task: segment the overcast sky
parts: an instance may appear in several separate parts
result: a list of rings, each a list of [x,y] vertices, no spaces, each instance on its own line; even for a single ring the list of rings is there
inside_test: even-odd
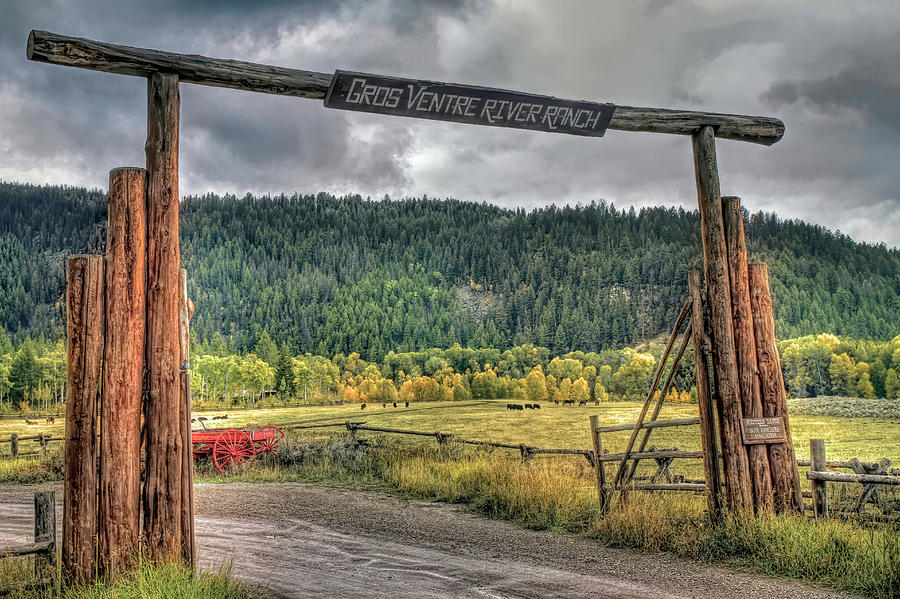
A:
[[[722,140],[717,144],[723,194],[738,195],[750,211],[764,210],[838,229],[860,241],[900,245],[900,1],[751,2],[640,0],[626,2],[517,0],[349,0],[344,2],[256,1],[0,0],[0,180],[105,187],[110,168],[143,164],[147,90],[143,79],[29,62],[24,54],[29,29],[39,29],[123,44],[330,72],[340,69],[489,86],[619,104],[775,116],[786,123],[785,139],[772,147]],[[183,84],[180,177],[182,194],[314,192],[355,193],[375,198],[420,195],[492,202],[510,208],[604,200],[618,205],[697,205],[689,137],[610,131],[601,139],[407,119],[324,109],[322,102]]]

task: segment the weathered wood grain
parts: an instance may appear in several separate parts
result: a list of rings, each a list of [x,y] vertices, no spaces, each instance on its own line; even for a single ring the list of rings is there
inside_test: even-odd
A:
[[[90,582],[94,577],[97,534],[97,416],[101,385],[101,374],[104,340],[104,257],[97,255],[73,255],[68,258],[66,295],[67,327],[66,442],[64,453],[64,497],[62,558],[64,576],[68,582],[81,584]]]
[[[598,415],[593,415],[589,418],[594,458],[593,463],[595,471],[598,493],[598,497],[601,513],[606,512],[608,508],[608,497],[606,491],[606,478],[605,463],[598,458],[603,455],[602,442],[602,436],[600,431]]]
[[[713,363],[716,375],[719,418],[727,506],[732,511],[751,510],[753,505],[747,455],[742,443],[740,425],[742,413],[731,309],[731,297],[726,246],[715,145],[715,134],[712,127],[704,126],[693,137],[694,158],[709,309],[709,325],[711,332]]]
[[[147,177],[144,168],[120,168],[110,171],[106,257],[106,310],[107,334],[103,373],[103,396],[100,416],[99,551],[100,573],[115,578],[137,562],[140,532],[140,429],[145,350],[146,318],[146,270],[147,254],[146,187]]]
[[[55,491],[41,491],[34,494],[34,538],[35,544],[47,543],[48,547],[44,552],[35,552],[34,565],[34,572],[36,580],[53,579],[56,575],[56,541],[57,537]]]
[[[196,560],[196,546],[194,526],[193,491],[193,454],[191,442],[191,407],[189,342],[190,344],[189,325],[193,308],[187,294],[187,273],[185,269],[180,269],[181,292],[180,296],[179,313],[181,369],[180,374],[180,415],[184,441],[182,447],[181,515],[182,555],[185,562],[190,568],[194,567]]]
[[[717,521],[721,516],[722,509],[721,482],[718,445],[716,439],[716,428],[713,404],[710,390],[708,353],[710,349],[707,331],[700,271],[691,271],[689,275],[689,292],[692,304],[692,342],[695,360],[695,372],[702,446],[708,510],[711,518]]]
[[[812,482],[813,504],[815,516],[823,518],[828,517],[828,508],[827,485],[826,480],[817,478],[811,478]],[[826,462],[825,443],[823,439],[810,439],[810,472],[823,473],[827,470]]]
[[[740,199],[736,197],[722,197],[723,221],[727,246],[732,316],[743,418],[763,418],[763,413],[750,298],[747,253]],[[746,445],[755,509],[759,512],[774,511],[774,502],[772,481],[767,450],[765,445]]]
[[[273,94],[324,100],[332,78],[331,74],[231,60],[137,48],[34,30],[28,37],[26,56],[31,60],[120,74],[149,77],[154,72],[174,72],[184,82]],[[665,109],[617,106],[607,129],[626,131],[692,135],[705,125],[714,127],[719,138],[771,145],[780,140],[784,133],[784,124],[777,118]]]
[[[802,512],[803,508],[799,470],[791,436],[786,394],[779,354],[776,343],[774,317],[771,294],[769,287],[767,266],[763,264],[749,264],[748,271],[751,304],[763,411],[764,417],[781,417],[784,422],[786,442],[767,445],[775,495],[775,508],[779,511],[785,510]]]
[[[181,422],[181,387],[180,383],[181,341],[179,318],[182,290],[180,273],[178,167],[179,92],[177,75],[154,73],[148,78],[148,133],[146,147],[148,179],[148,278],[147,301],[147,395],[145,409],[146,435],[146,471],[144,493],[144,532],[147,553],[151,559],[173,559],[181,554],[181,496],[184,432]]]

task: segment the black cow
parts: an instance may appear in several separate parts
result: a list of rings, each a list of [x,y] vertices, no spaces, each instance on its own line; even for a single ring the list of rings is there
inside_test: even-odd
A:
[[[397,408],[397,402],[393,402],[393,407],[396,408]]]
[[[575,405],[575,400],[569,399],[565,400],[564,399],[562,403],[565,407],[565,405]]]
[[[578,403],[579,406],[586,406],[587,404],[587,400],[580,400]]]
[[[533,404],[533,409],[541,410],[541,406],[538,404]]]
[[[406,401],[405,403],[405,407],[407,407],[408,409],[409,405],[409,401]]]
[[[365,410],[366,409],[366,405],[367,404],[363,403],[361,405],[361,410]]]

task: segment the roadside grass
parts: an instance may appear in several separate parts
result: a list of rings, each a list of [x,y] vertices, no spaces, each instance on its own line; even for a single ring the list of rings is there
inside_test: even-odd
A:
[[[271,592],[243,586],[233,580],[227,566],[215,571],[204,570],[194,573],[182,566],[171,564],[152,565],[144,561],[136,570],[129,572],[114,583],[99,581],[89,586],[57,587],[50,589],[14,592],[5,596],[17,599],[142,599],[159,597],[185,599],[253,599],[274,596]],[[30,558],[9,558],[0,560],[0,587],[9,582],[24,581],[33,578],[33,566]]]

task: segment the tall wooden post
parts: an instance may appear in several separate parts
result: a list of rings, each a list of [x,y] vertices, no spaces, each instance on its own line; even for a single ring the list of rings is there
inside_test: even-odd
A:
[[[767,445],[775,495],[775,506],[778,511],[786,510],[803,512],[803,504],[801,482],[790,430],[786,394],[779,354],[776,343],[772,300],[769,287],[767,266],[763,264],[750,264],[748,270],[756,349],[761,388],[763,416],[783,418],[786,442]]]
[[[710,391],[708,353],[709,349],[700,273],[693,270],[689,275],[689,291],[692,304],[692,338],[695,360],[696,385],[700,420],[702,448],[708,508],[711,519],[717,520],[722,516],[721,483],[718,446],[716,438],[716,430],[713,401]]]
[[[103,396],[100,412],[100,432],[99,539],[100,571],[114,578],[137,561],[139,547],[140,481],[140,428],[146,329],[146,171],[141,168],[118,168],[110,172],[106,258],[106,347],[103,371]]]
[[[727,245],[732,314],[742,411],[744,418],[762,418],[763,414],[756,351],[756,346],[750,297],[747,252],[740,199],[736,197],[722,197],[724,227]],[[763,443],[746,445],[755,508],[760,513],[774,510],[772,482],[767,449]]]
[[[67,381],[64,486],[63,541],[62,555],[64,575],[69,582],[80,584],[89,582],[94,576],[97,532],[97,410],[101,384],[101,373],[104,339],[104,264],[102,256],[90,255],[72,255],[67,262]]]
[[[747,455],[742,442],[740,423],[742,414],[732,319],[731,298],[726,245],[715,149],[715,135],[712,126],[703,126],[693,136],[694,158],[709,309],[709,320],[713,345],[713,359],[718,389],[720,431],[722,442],[726,499],[729,509],[733,511],[752,509],[753,504],[751,495]]]
[[[180,269],[181,289],[179,311],[181,361],[180,384],[180,409],[182,430],[186,440],[182,454],[181,516],[182,555],[186,563],[193,569],[195,563],[196,549],[194,530],[193,492],[193,454],[190,442],[191,430],[191,404],[189,343],[190,345],[189,324],[193,309],[187,294],[187,273],[185,269]]]
[[[148,279],[147,302],[147,398],[145,408],[146,432],[146,476],[144,492],[144,529],[148,554],[153,559],[173,558],[181,553],[181,492],[184,443],[181,420],[179,304],[182,291],[180,274],[178,168],[179,93],[177,75],[155,72],[148,77],[148,132],[146,146],[148,181]]]

